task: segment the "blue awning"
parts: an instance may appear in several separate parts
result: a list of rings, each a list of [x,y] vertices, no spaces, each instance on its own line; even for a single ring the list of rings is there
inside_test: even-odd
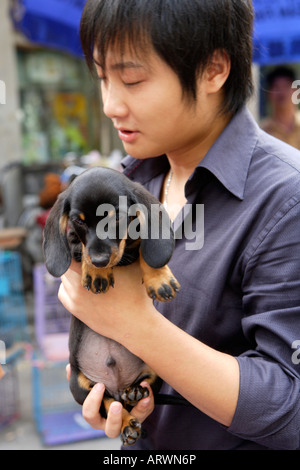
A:
[[[82,56],[79,35],[79,29],[80,19],[86,0],[19,0],[13,3],[12,15],[16,28],[20,30],[28,39],[35,43],[65,51],[78,56]]]
[[[300,62],[300,0],[253,0],[255,11],[254,52],[254,62],[263,65],[296,62]]]
[[[81,14],[86,0],[14,0],[15,24],[31,41],[62,50],[81,56],[81,50],[79,38],[79,26]],[[253,0],[255,11],[254,54],[254,62],[264,65],[271,64],[300,61],[300,0]]]

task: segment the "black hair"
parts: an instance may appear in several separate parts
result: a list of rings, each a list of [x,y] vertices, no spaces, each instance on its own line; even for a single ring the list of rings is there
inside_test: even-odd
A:
[[[296,79],[296,75],[293,69],[282,65],[278,66],[268,73],[266,80],[268,89],[272,88],[272,87],[274,83],[277,78],[287,78],[292,84]]]
[[[89,69],[94,70],[93,51],[95,45],[101,63],[105,64],[106,53],[109,47],[119,47],[121,51],[125,44],[129,44],[136,51],[146,51],[150,44],[156,52],[175,72],[179,78],[184,94],[196,100],[197,79],[212,59],[214,51],[221,50],[226,52],[231,62],[230,74],[224,86],[224,99],[222,111],[235,114],[245,103],[253,92],[252,71],[252,45],[253,9],[251,0],[87,0],[82,16],[80,32],[82,47]]]

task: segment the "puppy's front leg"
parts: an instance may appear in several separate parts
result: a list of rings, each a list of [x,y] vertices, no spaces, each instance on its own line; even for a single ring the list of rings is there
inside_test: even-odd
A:
[[[96,294],[100,293],[104,293],[108,291],[109,287],[114,287],[114,279],[113,275],[112,268],[97,268],[94,266],[85,262],[83,259],[82,264],[82,286]]]
[[[145,284],[148,295],[150,298],[158,300],[164,302],[171,300],[175,297],[177,293],[180,289],[180,285],[176,279],[168,266],[166,265],[161,268],[153,268],[148,265],[140,255],[140,264],[143,275],[143,280]]]

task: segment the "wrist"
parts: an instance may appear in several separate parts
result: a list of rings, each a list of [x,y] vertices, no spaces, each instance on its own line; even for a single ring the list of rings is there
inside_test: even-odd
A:
[[[129,325],[127,330],[123,329],[121,336],[118,340],[121,344],[134,354],[146,362],[145,356],[148,357],[148,352],[152,350],[153,346],[152,345],[156,342],[155,338],[160,330],[162,316],[156,309],[151,300],[141,311],[139,308],[135,315],[135,320]]]

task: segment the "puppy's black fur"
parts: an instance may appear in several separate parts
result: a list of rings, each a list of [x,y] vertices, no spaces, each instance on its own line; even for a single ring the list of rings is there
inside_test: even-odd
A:
[[[120,172],[102,167],[94,167],[80,174],[58,198],[50,213],[45,226],[43,248],[47,270],[55,277],[59,277],[66,272],[70,265],[72,258],[82,263],[82,285],[94,293],[105,293],[109,288],[114,286],[113,266],[125,266],[139,259],[144,283],[149,296],[160,301],[167,301],[174,298],[180,287],[167,265],[174,248],[174,240],[170,221],[165,210],[155,198],[139,184],[131,181]],[[131,407],[148,394],[148,390],[139,384],[146,379],[156,393],[159,389],[161,379],[142,361],[116,342],[95,333],[72,315],[69,340],[71,373],[70,388],[75,398],[81,405],[96,381],[102,381],[106,388],[101,414],[106,415],[112,401],[117,400],[121,401],[124,407],[121,437],[125,445],[134,444],[141,434],[141,425],[130,413]],[[150,237],[153,226],[153,220],[160,225],[155,227],[155,237]],[[155,219],[152,218],[154,206],[157,211]],[[140,238],[131,235],[141,233]]]

